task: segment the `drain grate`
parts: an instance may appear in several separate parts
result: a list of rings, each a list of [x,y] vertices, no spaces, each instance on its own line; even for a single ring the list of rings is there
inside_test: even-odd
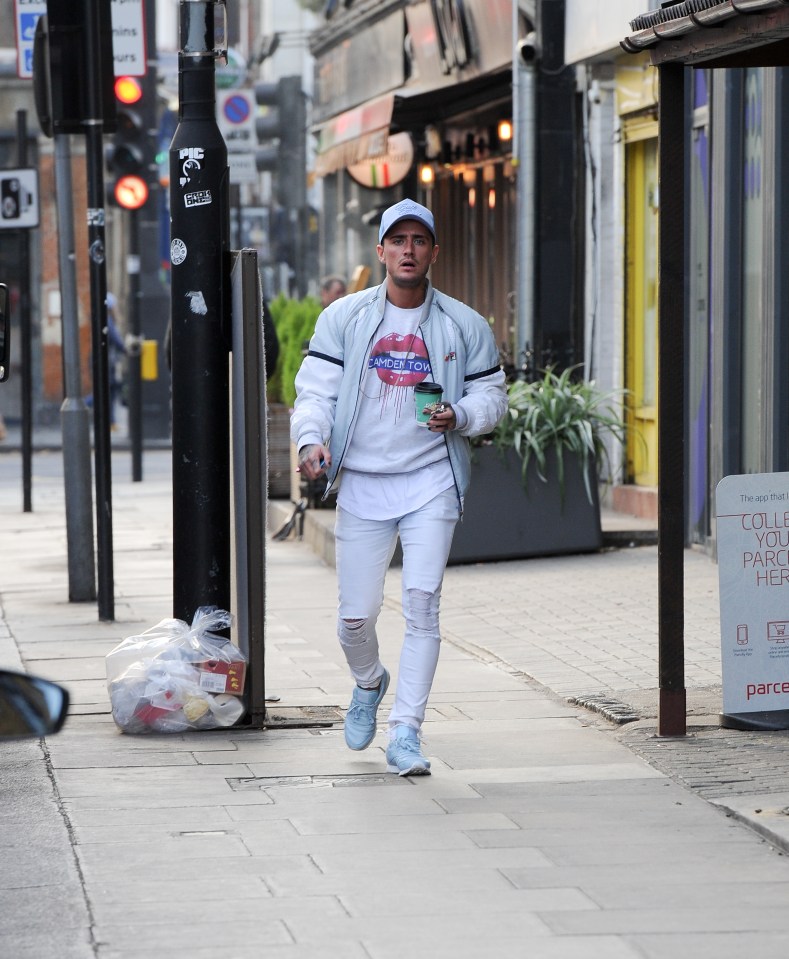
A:
[[[604,716],[608,720],[617,724],[624,724],[636,721],[640,718],[635,708],[632,706],[602,694],[570,697],[568,702],[594,711]]]
[[[360,774],[356,775],[317,775],[245,778],[226,779],[232,790],[241,792],[252,790],[264,790],[274,787],[309,788],[342,788],[379,785],[410,785],[406,777],[382,774]]]
[[[338,706],[278,706],[274,708],[267,708],[263,728],[294,728],[329,727],[343,722],[343,712]]]

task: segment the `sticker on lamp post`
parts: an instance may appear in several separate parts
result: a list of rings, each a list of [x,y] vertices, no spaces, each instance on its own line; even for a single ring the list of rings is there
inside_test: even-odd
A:
[[[723,693],[723,725],[731,717],[756,719],[754,714],[769,714],[764,728],[789,728],[789,472],[725,476],[716,487],[716,503]]]

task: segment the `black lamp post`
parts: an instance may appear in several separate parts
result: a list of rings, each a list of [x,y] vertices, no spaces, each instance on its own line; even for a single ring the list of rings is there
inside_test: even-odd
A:
[[[211,605],[230,610],[229,360],[229,222],[227,150],[215,118],[215,59],[224,54],[224,0],[180,0],[179,122],[170,147],[172,398],[174,617],[190,622],[198,606]]]

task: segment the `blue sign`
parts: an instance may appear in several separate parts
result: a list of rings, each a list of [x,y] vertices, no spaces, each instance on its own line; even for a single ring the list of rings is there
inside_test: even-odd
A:
[[[224,104],[224,113],[229,123],[241,124],[247,121],[251,112],[249,100],[246,96],[236,94],[228,97]]]
[[[33,72],[33,47],[37,21],[47,11],[46,0],[16,0],[15,5],[16,46],[17,50],[17,75],[21,78],[32,78]]]

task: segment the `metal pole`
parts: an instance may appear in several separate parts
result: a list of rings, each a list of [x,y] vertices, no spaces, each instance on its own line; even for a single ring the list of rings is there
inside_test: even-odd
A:
[[[54,137],[56,197],[58,224],[58,248],[60,283],[64,392],[61,415],[69,584],[69,600],[73,602],[94,601],[96,596],[91,484],[90,441],[90,414],[82,394],[80,347],[77,294],[72,172],[69,134],[56,133]]]
[[[659,272],[658,313],[659,327],[658,368],[658,485],[659,663],[659,694],[658,735],[677,736],[686,734],[686,696],[684,672],[684,437],[685,355],[684,351],[685,281],[684,209],[685,199],[685,69],[683,64],[669,64],[659,68]]]
[[[227,150],[215,118],[214,2],[183,0],[180,5],[181,48],[179,55],[179,121],[170,149],[172,373],[173,536],[173,588],[174,617],[190,622],[197,608],[207,604],[230,610],[229,327],[229,206]]]
[[[140,259],[140,296],[141,336],[146,340],[156,340],[159,353],[159,371],[155,380],[146,380],[141,383],[141,441],[143,445],[152,438],[171,439],[171,402],[169,370],[165,371],[163,345],[170,318],[170,302],[171,294],[169,283],[162,280],[160,265],[160,239],[162,231],[160,208],[161,192],[158,167],[151,148],[148,182],[149,198],[138,214],[138,228]],[[143,93],[143,114],[150,133],[150,141],[158,151],[159,133],[159,118],[157,104],[158,67],[156,21],[157,0],[144,0],[146,48],[147,62],[145,76],[141,78]]]
[[[236,577],[235,613],[238,643],[248,660],[247,683],[245,694],[247,709],[245,724],[261,729],[266,720],[265,675],[266,541],[267,490],[267,414],[263,330],[261,322],[262,300],[256,250],[243,250],[236,254],[232,272],[233,294],[233,378],[233,462]]]
[[[524,51],[528,56],[535,50],[533,34],[521,45],[518,41],[518,4],[513,4],[513,78],[514,120],[513,157],[517,170],[516,218],[517,318],[513,357],[517,367],[521,352],[534,348],[535,223],[536,201],[536,73],[534,59],[524,60]]]
[[[130,336],[130,345],[128,349],[128,367],[127,372],[129,427],[133,483],[142,481],[142,394],[141,371],[141,332],[140,309],[141,294],[140,279],[140,223],[138,210],[129,210],[128,215],[128,237],[129,251],[127,261],[127,270],[129,281],[127,307],[128,329]]]
[[[104,181],[102,79],[98,0],[90,0],[86,15],[86,117],[83,122],[85,132],[87,175],[89,269],[91,305],[95,472],[98,561],[98,614],[101,621],[114,621],[114,576],[113,563],[110,426],[105,244],[105,200]]]
[[[32,512],[32,324],[30,300],[30,243],[28,230],[19,230],[19,272],[22,384],[21,390],[22,424],[21,438],[23,477],[23,512]],[[18,164],[21,169],[27,166],[27,111],[22,109],[17,111],[17,146]]]

